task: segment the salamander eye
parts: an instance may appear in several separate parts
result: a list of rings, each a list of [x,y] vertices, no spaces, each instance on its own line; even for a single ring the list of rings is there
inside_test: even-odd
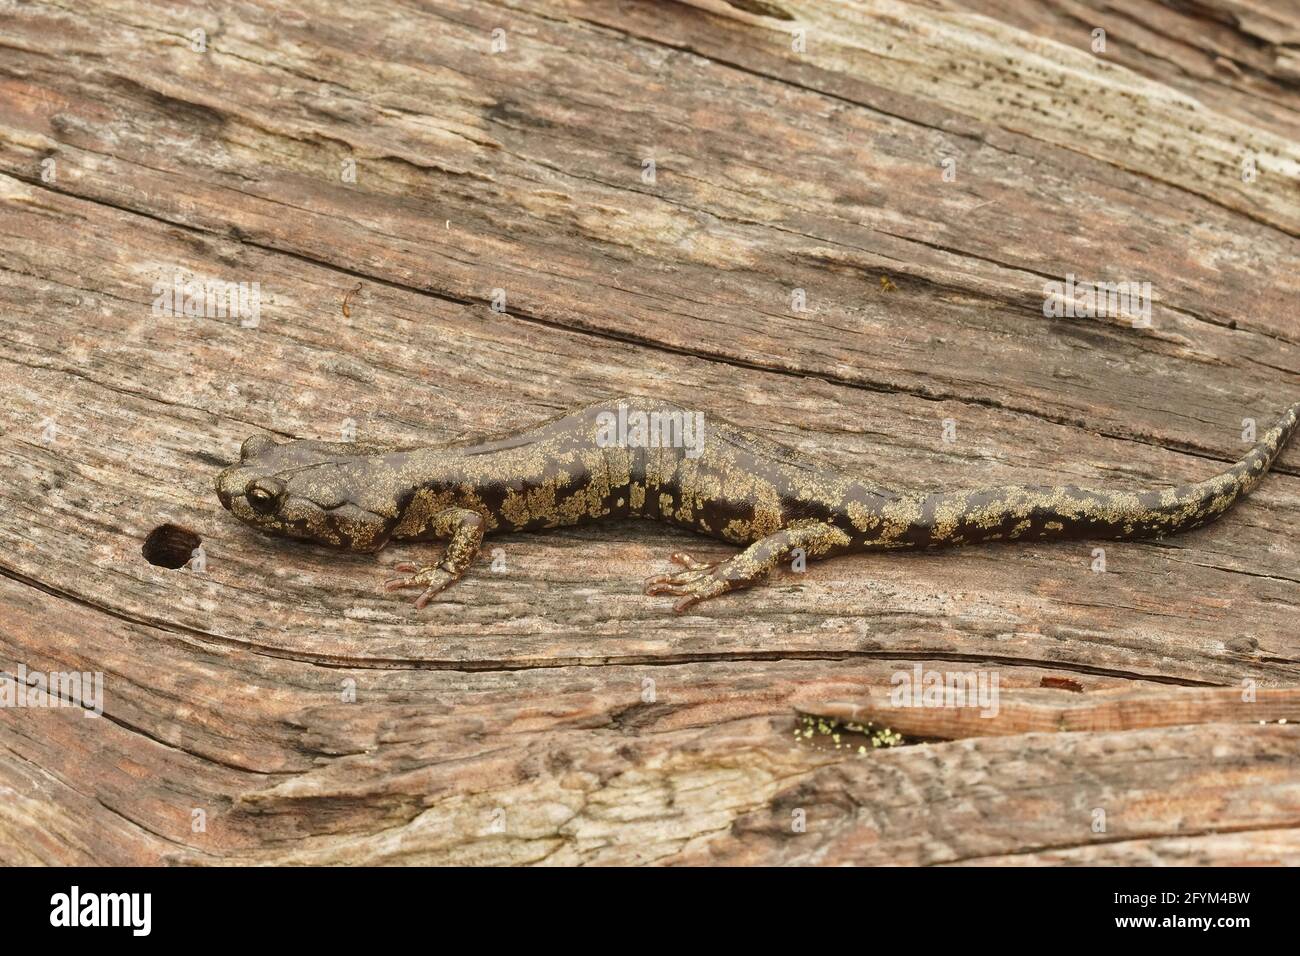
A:
[[[284,487],[282,483],[274,479],[259,479],[254,482],[250,483],[246,490],[246,497],[250,506],[255,512],[265,515],[273,514],[277,510],[280,497],[283,493]]]

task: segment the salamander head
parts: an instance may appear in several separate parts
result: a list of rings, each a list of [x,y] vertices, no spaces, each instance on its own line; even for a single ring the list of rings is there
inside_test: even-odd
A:
[[[385,544],[396,519],[396,508],[387,516],[370,509],[380,506],[365,493],[368,486],[364,474],[374,460],[365,458],[363,450],[354,445],[298,440],[279,443],[265,435],[254,435],[243,442],[240,462],[221,471],[215,479],[216,492],[223,506],[242,521],[266,533],[365,551],[377,550]]]

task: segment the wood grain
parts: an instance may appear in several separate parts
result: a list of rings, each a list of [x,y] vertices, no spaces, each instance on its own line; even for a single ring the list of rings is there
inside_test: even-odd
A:
[[[1206,477],[1244,453],[1243,418],[1263,427],[1300,393],[1300,158],[1294,9],[1239,4],[920,2],[489,2],[166,5],[108,0],[84,7],[38,2],[0,6],[0,669],[102,671],[105,715],[0,707],[0,862],[21,863],[1296,863],[1300,741],[1289,708],[1300,676],[1300,449],[1289,448],[1255,494],[1214,526],[1166,541],[1107,545],[1101,574],[1090,542],[838,559],[677,616],[639,588],[678,549],[722,557],[725,545],[638,523],[498,539],[505,571],[480,566],[423,613],[377,588],[389,564],[421,555],[419,546],[356,557],[264,539],[230,519],[211,492],[212,475],[257,431],[408,444],[504,431],[613,392],[673,396],[899,489],[1056,482],[1133,489]],[[923,709],[911,734],[941,740],[861,753],[796,739],[799,710],[886,698],[894,675],[922,668],[997,674],[1004,696],[1000,731]],[[1065,278],[1152,283],[1151,328],[1112,318],[1045,318],[1043,284]],[[153,315],[154,288],[178,275],[260,283],[261,321]],[[167,570],[142,559],[143,538],[167,521],[201,536],[207,568]],[[1053,729],[1065,711],[1149,716]],[[1263,716],[1240,698],[1244,680],[1285,702]],[[1044,677],[1076,680],[1083,692],[1041,689]],[[1107,54],[1090,51],[1092,27],[1107,29]]]

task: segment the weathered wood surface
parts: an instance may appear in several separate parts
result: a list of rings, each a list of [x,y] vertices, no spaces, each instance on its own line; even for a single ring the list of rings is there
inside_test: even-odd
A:
[[[638,524],[503,539],[506,573],[480,568],[421,614],[376,588],[387,565],[423,549],[350,557],[259,538],[220,510],[210,479],[250,432],[336,438],[349,418],[364,441],[438,441],[507,429],[611,392],[673,395],[899,488],[1058,481],[1132,488],[1204,477],[1243,452],[1242,419],[1267,420],[1300,394],[1300,13],[1293,4],[1053,4],[700,0],[696,5],[580,2],[157,5],[127,1],[0,4],[0,667],[104,672],[104,715],[0,708],[0,862],[1300,863],[1300,712],[1282,724],[1300,676],[1300,449],[1290,448],[1255,495],[1215,526],[1163,542],[1109,545],[1099,574],[1088,542],[837,560],[676,616],[639,587],[678,548],[723,556],[725,546]],[[915,666],[996,673],[1007,699],[1002,729],[924,709],[910,715],[915,736],[960,738],[867,752],[796,738],[799,712],[881,702],[894,674]],[[1043,283],[1066,276],[1153,284],[1152,328],[1112,319],[1044,319]],[[262,284],[262,322],[152,316],[153,285],[177,273]],[[202,535],[207,571],[161,569],[141,559],[142,538],[168,520]],[[1089,697],[1144,700],[1115,728],[1039,730],[1034,721]],[[1231,708],[1246,679],[1259,685],[1258,702]],[[1107,54],[1089,50],[1094,27],[1107,29]]]

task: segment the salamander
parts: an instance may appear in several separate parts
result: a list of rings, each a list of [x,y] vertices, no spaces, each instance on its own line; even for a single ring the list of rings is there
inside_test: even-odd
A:
[[[1166,489],[1128,492],[1014,485],[947,491],[899,493],[876,489],[869,481],[717,418],[667,401],[628,397],[599,402],[505,436],[460,444],[400,449],[254,435],[242,443],[239,461],[216,476],[216,492],[224,508],[261,532],[364,552],[377,552],[390,541],[445,540],[442,556],[428,565],[397,564],[401,577],[384,582],[385,589],[420,589],[415,605],[421,608],[469,569],[487,534],[538,531],[596,521],[640,517],[674,524],[744,548],[726,560],[705,563],[682,552],[671,556],[679,570],[647,579],[645,594],[674,596],[679,614],[697,602],[750,586],[801,551],[806,560],[887,549],[918,549],[1001,541],[1076,539],[1132,540],[1184,532],[1214,520],[1259,483],[1298,426],[1300,403],[1293,404],[1240,461],[1209,479]]]

